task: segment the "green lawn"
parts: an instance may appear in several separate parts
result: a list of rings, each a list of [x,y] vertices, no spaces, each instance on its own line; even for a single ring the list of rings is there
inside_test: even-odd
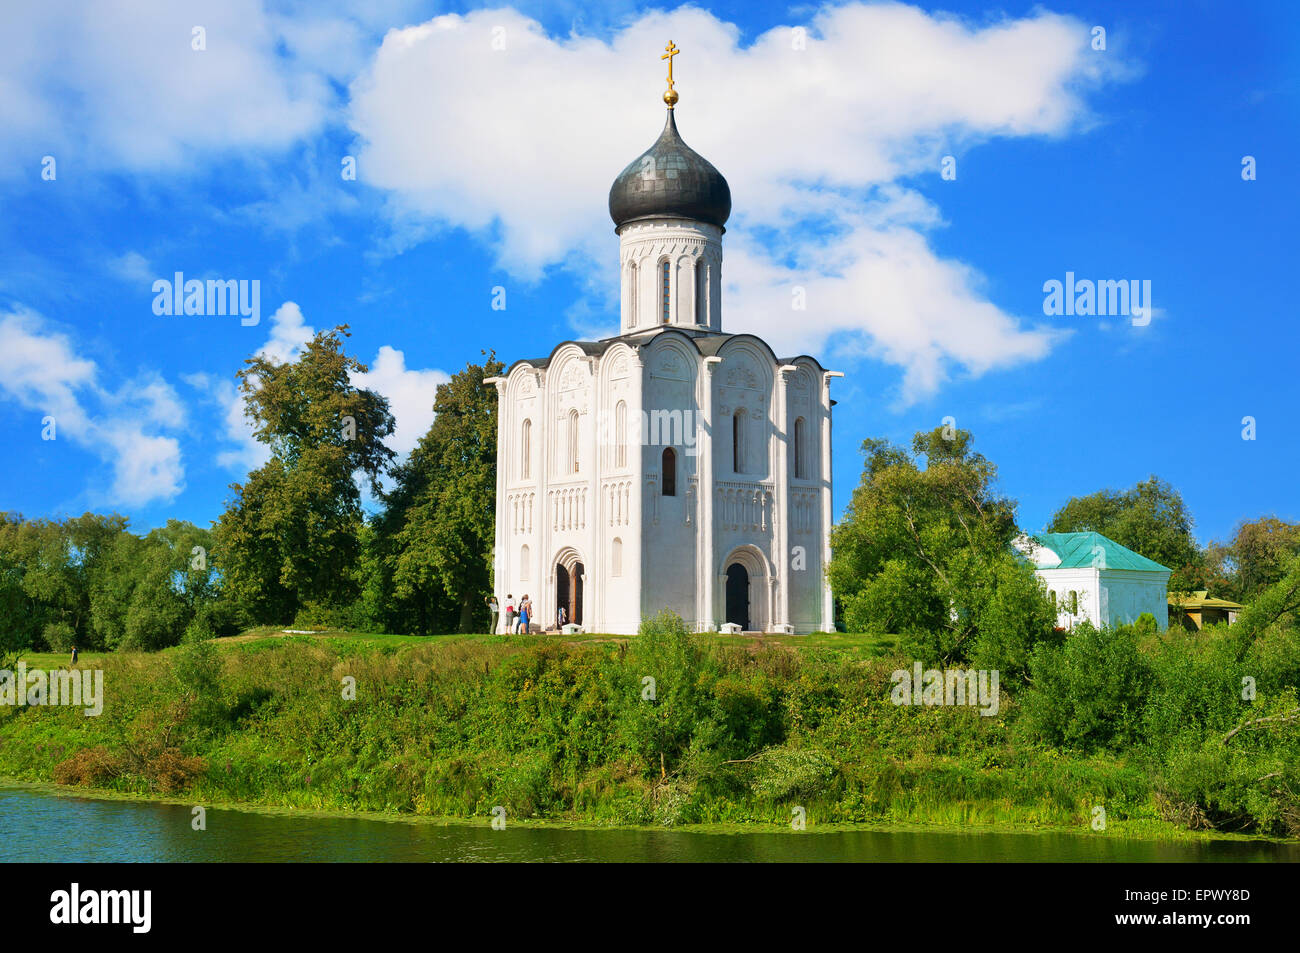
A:
[[[523,645],[549,641],[576,644],[613,641],[626,641],[636,637],[595,633],[513,636],[478,634],[447,634],[428,636],[364,633],[339,630],[325,630],[311,634],[286,634],[281,628],[259,627],[232,638],[218,640],[219,644],[267,645],[286,640],[319,641],[329,643],[334,648],[365,652],[406,645],[463,640],[481,644],[504,644]],[[754,650],[772,646],[785,646],[797,651],[819,651],[831,656],[850,659],[866,659],[888,655],[897,650],[897,637],[842,633],[815,633],[807,635],[774,635],[749,636],[708,633],[698,637],[709,644],[747,647]],[[70,653],[25,653],[22,659],[29,669],[65,668],[70,662]],[[112,653],[86,651],[79,653],[79,666],[94,665]]]
[[[636,636],[589,633],[566,635],[553,634],[521,636],[477,634],[445,634],[430,636],[362,633],[337,630],[327,630],[311,635],[286,635],[280,630],[263,628],[249,632],[228,641],[259,643],[292,638],[319,640],[363,650],[402,645],[463,640],[481,644],[502,644],[525,645],[548,641],[575,644],[630,640]],[[748,636],[708,633],[698,637],[709,644],[739,646],[755,649],[772,646],[785,646],[798,651],[821,650],[835,656],[856,659],[878,657],[890,654],[897,649],[897,637],[841,633],[815,633],[807,635],[779,635]]]

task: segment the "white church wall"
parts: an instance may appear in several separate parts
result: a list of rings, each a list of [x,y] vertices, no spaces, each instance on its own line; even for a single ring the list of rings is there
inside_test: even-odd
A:
[[[1048,590],[1055,593],[1058,610],[1058,627],[1069,628],[1085,620],[1101,625],[1098,573],[1096,569],[1088,567],[1073,569],[1036,569],[1036,575],[1043,580]],[[1076,594],[1077,611],[1072,614],[1069,610],[1071,592]]]
[[[1113,625],[1134,622],[1142,612],[1151,612],[1161,629],[1167,628],[1167,595],[1168,573],[1119,570],[1086,567],[1069,569],[1038,569],[1035,574],[1044,581],[1048,590],[1055,593],[1058,610],[1058,626],[1068,628],[1086,619],[1096,626]],[[1078,612],[1072,616],[1068,611],[1070,592],[1077,592]]]
[[[498,551],[495,561],[498,595],[532,596],[536,621],[549,626],[556,617],[556,558],[582,562],[585,575],[583,622],[588,631],[635,632],[643,616],[667,608],[706,628],[726,618],[725,572],[733,558],[751,571],[750,623],[768,630],[787,621],[797,632],[819,631],[824,623],[824,423],[829,415],[819,366],[805,358],[781,373],[762,343],[745,335],[726,342],[709,376],[695,344],[673,332],[654,337],[637,350],[620,341],[595,359],[574,344],[559,347],[544,370],[520,365],[503,385],[498,440],[503,470],[498,508]],[[714,419],[712,494],[701,500],[703,474],[699,453],[705,386],[711,387]],[[731,414],[745,412],[743,473],[733,472]],[[676,454],[675,495],[663,495],[663,449],[671,443]],[[797,467],[792,443],[798,419],[803,419],[802,471]]]
[[[726,619],[726,571],[733,560],[743,564],[750,576],[749,614],[751,627],[767,630],[783,616],[776,601],[776,585],[786,573],[786,564],[778,550],[777,520],[783,518],[775,477],[779,448],[774,436],[777,429],[774,412],[776,366],[769,351],[754,338],[740,336],[728,340],[717,352],[722,359],[712,377],[714,422],[712,516],[715,562],[714,611],[718,622]]]
[[[788,375],[784,426],[785,452],[784,464],[788,478],[787,537],[784,554],[789,582],[789,618],[797,633],[818,631],[823,628],[824,580],[822,533],[822,487],[825,482],[822,472],[822,419],[824,411],[821,402],[820,375],[813,362],[802,360],[794,362],[798,370]],[[803,419],[801,446],[796,447],[797,421]]]
[[[1168,573],[1105,569],[1100,571],[1101,618],[1112,625],[1134,622],[1144,612],[1152,613],[1160,630],[1167,628],[1168,614]]]
[[[640,624],[641,561],[639,547],[641,524],[637,493],[642,471],[638,422],[643,408],[638,355],[624,343],[611,346],[601,357],[598,364],[601,422],[598,428],[601,443],[598,517],[590,539],[599,561],[587,569],[594,614],[585,627],[590,631],[635,634]],[[621,420],[618,405],[624,405]]]
[[[713,376],[714,436],[714,471],[719,481],[746,482],[768,481],[772,473],[771,421],[774,369],[770,356],[750,340],[739,338],[728,341],[718,352],[723,361]],[[732,421],[738,416],[740,420],[738,449]]]
[[[695,618],[699,581],[697,519],[689,489],[697,472],[695,450],[698,433],[699,402],[698,397],[699,355],[692,344],[676,335],[660,335],[643,349],[645,365],[644,399],[646,432],[642,434],[643,488],[642,523],[643,545],[642,608],[647,616],[668,608],[690,621]],[[674,495],[665,495],[664,450],[672,449],[675,468]]]

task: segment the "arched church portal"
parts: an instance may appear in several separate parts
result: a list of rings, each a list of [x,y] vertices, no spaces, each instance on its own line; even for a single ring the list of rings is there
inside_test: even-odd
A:
[[[583,624],[583,611],[585,575],[584,565],[574,550],[565,550],[558,555],[553,575],[555,588],[553,624],[559,625],[562,617],[565,623]]]
[[[769,617],[770,575],[765,559],[754,546],[742,546],[731,553],[723,562],[724,613],[726,622],[738,624],[744,631],[765,631]]]
[[[750,630],[749,613],[749,590],[750,582],[748,570],[739,563],[733,563],[727,568],[725,590],[726,605],[725,622],[739,625],[742,630]]]

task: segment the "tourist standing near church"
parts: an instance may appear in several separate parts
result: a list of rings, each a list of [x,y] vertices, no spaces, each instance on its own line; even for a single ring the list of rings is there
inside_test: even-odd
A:
[[[508,634],[513,634],[515,630],[515,608],[512,594],[507,594],[506,598],[505,615],[505,623],[506,621],[505,632]]]
[[[499,606],[494,594],[485,597],[485,601],[490,611],[490,618],[489,633],[495,634],[497,629],[497,625],[499,614]]]
[[[520,627],[523,634],[529,634],[529,620],[531,612],[531,602],[527,594],[524,594],[520,604]]]

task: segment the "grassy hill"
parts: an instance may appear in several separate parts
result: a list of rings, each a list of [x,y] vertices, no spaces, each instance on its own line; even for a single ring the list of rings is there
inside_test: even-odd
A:
[[[687,635],[668,626],[639,637],[404,636],[333,632],[291,635],[267,629],[154,654],[82,655],[80,664],[105,670],[103,716],[88,719],[78,709],[0,708],[0,777],[80,785],[127,794],[182,796],[197,802],[483,818],[500,805],[512,816],[600,824],[788,823],[795,807],[806,810],[809,822],[1088,829],[1096,806],[1104,806],[1110,831],[1174,834],[1180,830],[1151,773],[1133,753],[1068,753],[1026,738],[1017,728],[1018,700],[1004,688],[999,714],[987,718],[971,708],[901,707],[890,702],[891,672],[910,665],[890,640],[840,634],[761,637]],[[27,656],[28,668],[67,665],[66,656]]]

